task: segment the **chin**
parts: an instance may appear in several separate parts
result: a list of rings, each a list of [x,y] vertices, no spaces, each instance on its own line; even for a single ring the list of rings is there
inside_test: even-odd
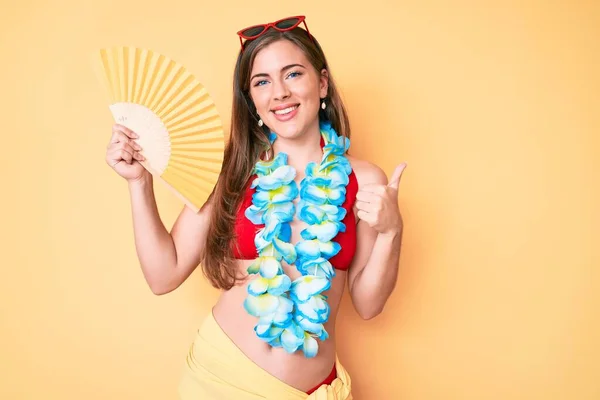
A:
[[[276,121],[276,122],[271,129],[273,131],[279,136],[286,138],[294,138],[300,136],[302,130],[297,123],[289,121],[290,122],[282,122]]]

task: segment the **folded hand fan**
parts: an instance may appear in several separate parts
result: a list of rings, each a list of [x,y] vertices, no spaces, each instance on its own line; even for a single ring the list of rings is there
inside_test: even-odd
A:
[[[155,177],[164,182],[176,196],[197,212],[207,200],[215,185],[222,166],[224,146],[224,139],[222,122],[213,101],[203,85],[182,66],[165,56],[149,50],[132,47],[116,47],[98,50],[94,55],[96,71],[108,92],[111,103],[109,107],[115,121],[137,133],[140,138],[136,140],[142,149],[140,153],[147,159],[140,163]]]

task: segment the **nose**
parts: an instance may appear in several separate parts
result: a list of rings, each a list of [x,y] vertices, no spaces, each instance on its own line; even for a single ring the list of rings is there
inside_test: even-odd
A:
[[[290,93],[289,89],[285,83],[279,80],[278,80],[274,82],[273,95],[274,100],[283,100],[289,97]]]

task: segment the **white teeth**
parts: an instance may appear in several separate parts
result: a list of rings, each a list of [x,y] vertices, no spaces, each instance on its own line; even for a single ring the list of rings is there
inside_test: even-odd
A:
[[[274,113],[278,115],[282,115],[287,114],[291,112],[297,108],[299,107],[297,106],[293,106],[285,109],[274,111]]]

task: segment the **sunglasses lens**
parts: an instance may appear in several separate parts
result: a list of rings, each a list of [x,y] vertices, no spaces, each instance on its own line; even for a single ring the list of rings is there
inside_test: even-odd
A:
[[[257,27],[252,27],[247,29],[242,32],[242,36],[243,35],[247,37],[253,37],[258,35],[264,30],[264,26],[255,26]]]
[[[284,20],[278,22],[276,25],[277,28],[282,29],[288,29],[292,27],[297,24],[298,24],[299,20],[298,18],[292,18]]]

